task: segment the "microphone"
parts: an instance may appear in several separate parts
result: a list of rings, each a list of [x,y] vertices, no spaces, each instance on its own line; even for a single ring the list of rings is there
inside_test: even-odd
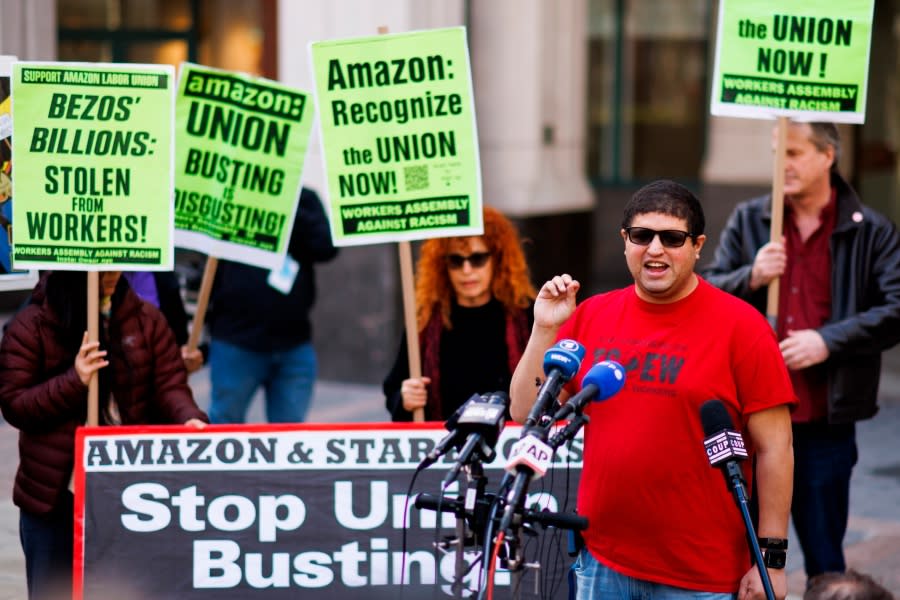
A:
[[[551,466],[553,449],[547,442],[549,435],[549,412],[563,385],[571,379],[578,371],[585,353],[584,347],[576,341],[569,339],[563,339],[545,352],[543,368],[547,378],[539,391],[535,402],[524,424],[520,438],[513,446],[505,469],[515,477],[507,497],[505,511],[500,524],[500,532],[509,530],[515,512],[521,509],[528,483],[533,479],[541,478]]]
[[[573,412],[580,413],[590,401],[603,401],[618,393],[624,387],[626,372],[622,365],[616,361],[606,360],[597,363],[591,367],[582,380],[582,389],[566,402],[554,415],[553,419],[557,421],[565,418]]]
[[[457,421],[457,431],[461,436],[465,434],[465,441],[455,463],[442,482],[442,487],[446,488],[458,475],[463,466],[471,463],[473,456],[477,451],[485,461],[490,462],[494,457],[494,447],[505,424],[505,415],[510,400],[507,393],[499,391],[486,396],[475,396],[467,402],[465,408]]]
[[[722,402],[716,399],[705,401],[700,410],[701,420],[705,436],[704,445],[711,466],[721,468],[726,478],[726,483],[730,483],[736,492],[739,485],[743,491],[745,483],[742,471],[738,462],[748,459],[748,455],[741,434],[733,430],[733,424],[730,416]]]
[[[717,399],[707,400],[701,407],[700,414],[705,437],[704,446],[711,466],[721,469],[727,485],[729,486],[743,518],[748,544],[756,562],[767,600],[774,600],[775,596],[750,515],[743,474],[739,462],[747,459],[748,455],[741,434],[733,429],[733,422],[723,403]]]
[[[445,427],[449,432],[426,456],[418,466],[416,471],[420,471],[435,463],[439,458],[454,448],[457,448],[462,442],[460,432],[456,426],[461,416],[470,403],[482,400],[478,394],[473,394],[465,403],[461,404],[453,414],[449,417],[445,423]]]
[[[514,476],[527,475],[530,480],[540,479],[550,467],[553,449],[544,439],[534,435],[526,435],[513,444],[510,450],[510,455],[505,466],[506,471]]]
[[[547,378],[539,390],[534,404],[524,423],[523,435],[530,428],[537,424],[546,414],[557,398],[564,384],[568,382],[579,370],[585,353],[585,348],[576,341],[569,339],[562,339],[544,353],[543,369]]]

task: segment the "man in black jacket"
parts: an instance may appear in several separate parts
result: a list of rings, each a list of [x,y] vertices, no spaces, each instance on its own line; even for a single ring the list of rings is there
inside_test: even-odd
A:
[[[211,305],[208,321],[210,328],[210,353],[211,403],[208,411],[211,423],[242,423],[257,387],[263,386],[266,397],[266,417],[268,422],[299,422],[304,420],[310,403],[317,370],[316,354],[311,342],[311,326],[309,314],[315,299],[314,263],[331,260],[339,252],[332,243],[328,220],[318,196],[311,190],[302,188],[284,268],[274,271],[225,260],[219,262],[210,301]]]
[[[782,240],[770,241],[771,199],[768,195],[739,204],[727,222],[712,262],[701,274],[713,284],[748,301],[765,313],[768,283],[779,276],[779,302],[776,328],[783,357],[788,367],[799,403],[792,415],[795,462],[792,517],[803,551],[807,576],[846,569],[841,543],[847,527],[850,476],[857,457],[854,422],[875,415],[882,352],[900,342],[900,236],[894,223],[862,203],[854,191],[836,170],[841,145],[837,129],[832,123],[790,123],[786,144],[784,234]]]

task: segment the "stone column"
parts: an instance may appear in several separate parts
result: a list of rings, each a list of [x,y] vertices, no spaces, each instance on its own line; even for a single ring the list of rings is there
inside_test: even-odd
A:
[[[587,0],[495,0],[470,3],[470,43],[481,156],[484,200],[514,218],[527,242],[526,253],[536,287],[556,273],[568,272],[588,286],[593,270],[593,193],[585,174],[585,144],[587,56]]]
[[[471,2],[470,38],[485,201],[512,215],[523,217],[589,210],[593,204],[593,196],[584,173],[587,33],[587,0],[562,0],[550,3],[539,0],[493,0],[489,2]]]
[[[56,0],[0,0],[0,54],[13,55],[22,60],[55,60],[57,52]]]

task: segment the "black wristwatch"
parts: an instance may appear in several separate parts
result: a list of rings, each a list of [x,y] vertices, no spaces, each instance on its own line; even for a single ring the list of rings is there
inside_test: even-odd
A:
[[[763,555],[765,567],[772,569],[783,569],[786,565],[786,552],[788,545],[788,540],[783,538],[757,538]]]

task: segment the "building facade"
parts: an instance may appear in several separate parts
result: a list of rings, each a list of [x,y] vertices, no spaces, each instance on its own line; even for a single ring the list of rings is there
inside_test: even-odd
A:
[[[709,90],[715,44],[716,0],[307,0],[0,0],[0,54],[13,54],[24,60],[65,60],[178,63],[184,60],[263,75],[309,90],[313,87],[306,47],[310,41],[376,34],[379,26],[393,32],[466,25],[476,103],[484,201],[513,216],[527,239],[527,252],[536,285],[557,272],[570,272],[585,284],[584,295],[628,283],[619,232],[623,203],[641,184],[662,177],[678,180],[698,192],[706,210],[711,245],[735,202],[771,188],[771,121],[710,117]],[[319,299],[315,312],[315,338],[324,379],[378,383],[389,368],[402,334],[402,305],[396,244],[344,248],[338,259],[318,269]],[[867,202],[898,221],[900,214],[900,0],[876,0],[865,125],[841,127],[845,146],[841,167]],[[325,196],[323,163],[314,130],[303,183]],[[199,258],[182,253],[182,267]]]

